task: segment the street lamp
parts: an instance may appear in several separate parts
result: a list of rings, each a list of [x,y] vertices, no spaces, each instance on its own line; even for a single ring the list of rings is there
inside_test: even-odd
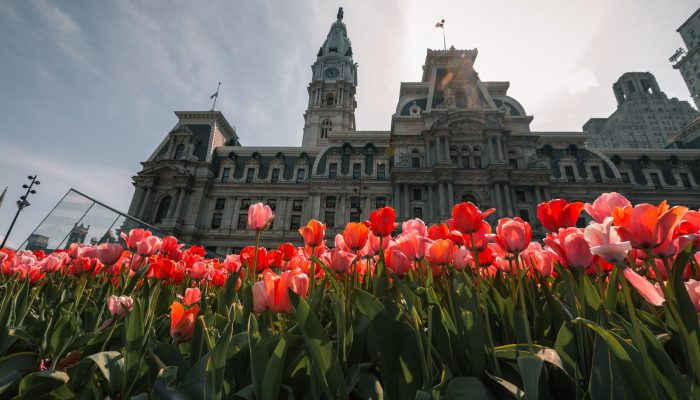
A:
[[[35,185],[39,185],[40,181],[36,180],[37,175],[31,176],[27,176],[31,181],[29,185],[25,184],[22,187],[27,189],[25,195],[21,196],[17,203],[18,209],[6,234],[3,240],[1,245],[0,243],[0,248],[4,248],[5,245],[8,238],[21,211],[26,207],[31,206],[27,199],[30,194],[36,194],[36,191],[31,188]]]
[[[357,187],[353,187],[353,192],[358,194],[358,200],[359,202],[357,207],[356,208],[360,219],[363,210],[362,209],[362,202],[364,199],[362,195],[363,190],[367,190],[368,188],[367,186],[362,184],[362,175],[360,172],[360,174],[357,178],[353,178],[356,182]]]

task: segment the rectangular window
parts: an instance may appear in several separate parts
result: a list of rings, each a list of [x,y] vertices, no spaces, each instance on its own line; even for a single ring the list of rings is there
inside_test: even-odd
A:
[[[247,198],[241,200],[240,210],[248,210],[252,202],[251,199],[247,199]]]
[[[276,209],[277,199],[269,199],[267,201],[267,205],[272,209],[270,210],[275,211]]]
[[[594,178],[595,182],[602,182],[602,177],[600,169],[598,166],[592,166],[591,169],[592,174]]]
[[[650,176],[653,186],[657,189],[661,189],[661,185],[660,180],[658,174],[655,173],[651,173]]]
[[[324,217],[324,222],[326,225],[326,227],[330,228],[334,227],[335,217],[335,212],[325,212]]]
[[[325,208],[329,208],[334,209],[336,206],[336,197],[334,196],[327,196],[325,200]]]
[[[691,183],[689,177],[690,176],[686,173],[681,173],[680,176],[682,183],[684,187],[691,187]]]
[[[474,168],[482,168],[482,161],[480,156],[474,156]]]
[[[527,222],[529,222],[529,211],[525,209],[521,209],[520,208],[519,213],[520,218]]]
[[[295,231],[299,229],[301,225],[301,215],[291,215],[290,220],[290,230]]]
[[[414,168],[420,168],[420,158],[418,155],[414,155],[413,157],[412,155],[411,167]]]
[[[415,207],[413,210],[413,218],[423,219],[422,208],[420,207]]]
[[[351,211],[350,214],[350,221],[355,222],[359,222],[361,214],[359,212],[355,211]]]
[[[517,202],[526,202],[526,196],[525,191],[519,190],[515,190]]]
[[[238,218],[237,225],[237,229],[246,229],[247,227],[247,213],[240,213]]]
[[[253,168],[251,168],[247,170],[246,179],[246,183],[252,183],[254,180],[255,169]]]
[[[336,163],[333,163],[329,164],[329,178],[336,178],[337,176],[337,170],[338,164]]]
[[[355,196],[353,197],[351,197],[350,202],[351,209],[359,209],[360,207],[360,198]]]
[[[387,203],[387,202],[385,197],[376,197],[375,201],[375,205],[376,209],[386,207]]]
[[[572,182],[576,182],[576,180],[573,167],[571,166],[565,166],[565,172],[567,179],[568,180]]]
[[[297,183],[302,183],[305,181],[306,177],[306,169],[302,168],[299,168],[297,174]]]
[[[385,165],[383,164],[378,164],[377,169],[377,178],[381,180],[382,180],[386,179],[386,174]]]
[[[222,173],[221,182],[229,182],[230,175],[231,171],[231,168],[224,168]]]
[[[222,219],[223,213],[219,212],[214,212],[213,217],[212,216],[211,228],[216,229],[220,228]]]
[[[413,200],[418,201],[420,201],[422,197],[421,189],[413,189]]]
[[[303,200],[298,199],[294,199],[292,205],[292,211],[297,212],[301,212],[303,209]]]
[[[280,169],[276,168],[274,168],[273,170],[272,168],[271,182],[273,183],[277,183],[279,180],[280,173]]]
[[[625,172],[621,172],[621,177],[624,183],[629,183],[631,182],[629,174]]]
[[[223,211],[225,204],[226,199],[224,198],[217,198],[216,200],[214,209],[217,210]]]
[[[359,163],[354,163],[353,166],[353,170],[352,174],[353,179],[359,179],[361,174],[361,164]]]

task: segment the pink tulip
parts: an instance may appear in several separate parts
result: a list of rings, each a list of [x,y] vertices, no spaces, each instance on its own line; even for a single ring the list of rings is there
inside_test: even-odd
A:
[[[116,244],[108,243],[104,243],[97,246],[96,249],[97,256],[103,264],[108,266],[113,264],[117,262],[121,256],[123,249],[122,245]]]
[[[198,281],[202,279],[208,275],[208,267],[205,261],[198,261],[193,264],[189,271],[190,277],[194,280]]]
[[[272,210],[269,206],[262,203],[257,203],[250,206],[248,210],[248,229],[255,230],[263,230],[267,228],[274,218],[274,214]]]
[[[148,236],[136,243],[136,249],[139,254],[146,257],[149,257],[156,253],[161,247],[161,239],[155,236]]]
[[[49,255],[42,260],[38,264],[39,268],[44,272],[50,273],[58,270],[63,267],[65,258],[60,254],[67,254],[65,253],[54,253]]]
[[[259,281],[254,284],[252,288],[253,300],[253,309],[254,313],[259,314],[264,312],[268,309],[267,304],[267,293],[265,283],[264,281]]]
[[[330,251],[330,268],[337,273],[344,273],[348,271],[351,265],[355,258],[354,254],[349,252],[343,251],[336,247]]]
[[[612,226],[613,217],[606,217],[602,224],[593,222],[586,227],[584,233],[584,237],[590,247],[591,253],[596,254],[612,264],[621,264],[625,259],[627,254],[632,248],[630,241],[621,241],[617,231],[616,227]]]
[[[116,296],[112,295],[107,298],[107,307],[112,317],[117,317],[122,315],[126,312],[131,311],[133,303],[133,299],[129,296]]]
[[[414,231],[420,236],[425,236],[426,234],[427,228],[424,222],[420,219],[412,219],[405,221],[402,225],[402,232],[405,233],[412,231]]]
[[[420,235],[415,231],[410,231],[400,235],[396,240],[396,243],[407,256],[413,260],[422,260],[425,256],[430,245],[434,241]]]
[[[199,302],[201,298],[201,293],[200,289],[195,287],[196,288],[187,288],[183,299],[184,304],[190,306]]]
[[[572,227],[567,228],[561,228],[557,234],[547,234],[544,242],[550,250],[556,253],[561,263],[570,268],[574,268],[585,269],[591,266],[596,261],[597,257],[590,251],[590,247],[585,238],[583,229]]]
[[[534,267],[539,273],[543,277],[547,277],[551,276],[554,270],[554,266],[558,259],[555,253],[545,250],[538,250],[540,251],[535,251],[533,255]]]
[[[456,270],[463,270],[473,265],[473,257],[470,250],[465,247],[460,247],[455,251],[454,256],[454,260],[453,265]]]
[[[495,241],[501,248],[510,253],[517,253],[527,248],[530,243],[531,237],[531,229],[530,224],[518,217],[512,218],[514,219],[506,218],[500,219],[496,230]]]
[[[665,301],[665,299],[650,281],[636,273],[630,268],[624,268],[623,273],[625,278],[637,291],[646,301],[655,306],[661,306]]]
[[[137,243],[147,237],[151,236],[152,234],[150,231],[138,228],[134,228],[129,232],[128,237],[123,231],[120,235],[125,241],[127,248],[134,250],[136,247]]]
[[[226,269],[230,272],[237,272],[240,268],[241,266],[240,255],[236,254],[231,254],[226,257],[222,265]]]
[[[405,276],[411,268],[411,261],[397,246],[385,250],[384,256],[387,268],[395,273],[400,277]]]
[[[619,207],[623,208],[631,205],[630,201],[622,195],[616,192],[602,193],[592,204],[585,204],[584,208],[589,215],[598,223],[603,223],[606,217],[612,216],[612,213],[615,208]]]
[[[691,302],[695,308],[696,312],[700,312],[700,282],[694,279],[690,279],[684,283],[689,295]]]
[[[98,255],[97,250],[97,246],[90,245],[86,245],[77,248],[77,256],[80,257],[99,258]]]

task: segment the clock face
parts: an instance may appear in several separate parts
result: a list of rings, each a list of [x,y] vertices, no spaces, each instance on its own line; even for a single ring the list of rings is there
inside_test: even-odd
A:
[[[327,68],[324,72],[324,76],[329,79],[334,79],[338,77],[339,73],[338,69],[336,68]]]

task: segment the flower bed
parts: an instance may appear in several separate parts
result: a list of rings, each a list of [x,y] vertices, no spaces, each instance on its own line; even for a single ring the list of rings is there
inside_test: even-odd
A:
[[[349,223],[330,251],[325,242],[325,225],[313,220],[299,230],[306,246],[281,245],[276,249],[258,248],[257,243],[275,216],[267,206],[255,203],[249,211],[249,228],[256,231],[256,243],[223,260],[205,258],[202,247],[183,248],[174,237],[158,238],[138,228],[123,236],[124,244],[78,245],[50,254],[0,249],[0,397],[47,398],[240,398],[244,399],[335,398],[529,398],[698,398],[700,394],[700,282],[700,213],[680,206],[632,204],[618,193],[608,193],[591,204],[554,200],[538,205],[538,219],[549,232],[542,243],[532,242],[530,224],[519,218],[502,218],[494,229],[484,220],[493,210],[482,211],[470,203],[456,204],[447,223],[428,227],[418,219],[403,222],[398,236],[391,207],[373,211],[369,222]],[[594,220],[585,229],[573,226],[584,209]]]

